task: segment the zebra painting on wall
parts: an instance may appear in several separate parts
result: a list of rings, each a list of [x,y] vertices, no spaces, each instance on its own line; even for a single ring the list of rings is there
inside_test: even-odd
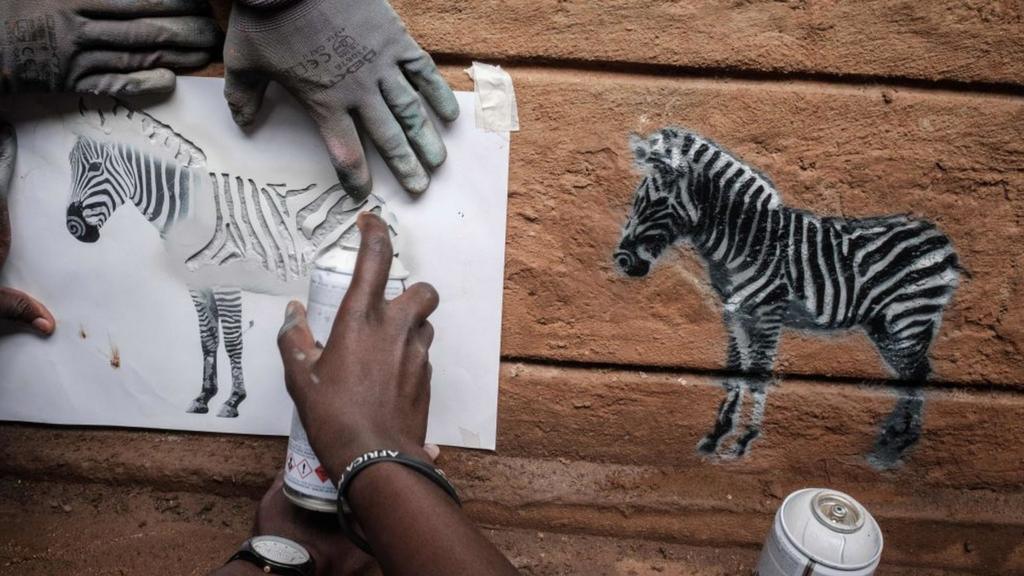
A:
[[[895,408],[883,424],[868,460],[878,468],[893,468],[921,435],[924,401],[919,387],[930,372],[929,349],[937,334],[944,311],[958,285],[960,269],[951,241],[931,223],[904,215],[856,219],[821,216],[785,206],[771,180],[707,138],[687,130],[667,128],[646,138],[634,135],[629,142],[642,176],[614,258],[619,269],[631,277],[645,276],[668,247],[687,242],[706,262],[712,287],[721,299],[728,340],[726,392],[711,431],[697,444],[700,453],[741,458],[760,433],[768,390],[782,328],[827,331],[859,329],[866,333],[889,368],[908,385],[900,388]],[[741,426],[743,396],[749,390],[753,403],[746,426]],[[731,446],[722,447],[725,438],[736,438]]]
[[[357,202],[338,185],[313,184],[297,188],[239,177],[206,168],[206,155],[198,146],[146,113],[132,109],[118,101],[91,110],[83,98],[78,113],[94,130],[79,135],[70,154],[72,185],[65,224],[72,237],[86,243],[98,242],[102,226],[124,205],[134,206],[165,240],[175,228],[197,217],[201,207],[216,212],[209,240],[186,259],[187,269],[195,272],[206,268],[248,263],[283,283],[307,275],[320,248],[342,241],[350,241],[356,232],[354,225],[359,212],[369,210],[389,216],[378,197]],[[242,287],[219,282],[205,283],[199,275],[188,285],[198,320],[203,363],[202,388],[186,410],[191,413],[206,414],[209,402],[218,394],[217,355],[221,337],[231,365],[232,391],[218,412],[219,417],[237,418],[240,404],[246,397],[242,360],[243,342]]]

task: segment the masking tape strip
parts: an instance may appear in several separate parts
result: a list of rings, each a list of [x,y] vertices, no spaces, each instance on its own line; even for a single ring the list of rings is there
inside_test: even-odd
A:
[[[465,71],[474,81],[477,99],[476,108],[476,127],[492,132],[514,132],[520,129],[515,91],[511,77],[508,73],[497,66],[474,62],[472,67]]]
[[[476,432],[460,426],[459,430],[463,443],[463,447],[478,449],[481,447],[480,435]]]

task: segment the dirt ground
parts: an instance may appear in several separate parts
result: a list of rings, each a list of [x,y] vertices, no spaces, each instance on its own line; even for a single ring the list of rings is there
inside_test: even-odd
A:
[[[0,575],[41,576],[72,574],[83,576],[112,576],[154,574],[204,575],[222,563],[248,534],[256,502],[247,496],[231,497],[86,484],[0,479]],[[751,574],[757,557],[757,549],[695,547],[652,541],[593,537],[535,531],[484,528],[488,535],[524,574],[537,576],[572,574],[631,576],[718,576]],[[953,576],[965,573],[883,568],[878,576]]]

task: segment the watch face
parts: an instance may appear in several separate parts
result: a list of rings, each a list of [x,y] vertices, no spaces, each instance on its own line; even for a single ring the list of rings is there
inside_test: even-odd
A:
[[[299,566],[307,562],[310,558],[308,552],[300,545],[288,539],[271,536],[262,536],[251,539],[251,546],[257,554],[270,561],[289,566]]]

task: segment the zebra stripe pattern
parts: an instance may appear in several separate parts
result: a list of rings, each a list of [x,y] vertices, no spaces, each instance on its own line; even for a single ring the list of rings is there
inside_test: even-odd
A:
[[[246,258],[256,259],[262,268],[274,274],[283,282],[307,275],[318,248],[337,238],[335,232],[352,218],[353,205],[339,183],[323,191],[315,185],[294,189],[282,184],[258,185],[254,180],[211,172],[208,176],[216,208],[215,233],[204,248],[187,260],[190,270],[212,265],[222,266]]]
[[[242,365],[243,339],[242,320],[242,293],[239,289],[207,288],[205,289],[191,289],[190,293],[196,310],[199,323],[200,339],[204,359],[203,372],[203,386],[199,397],[194,400],[188,411],[192,413],[208,413],[208,402],[218,393],[217,372],[217,352],[220,342],[220,335],[223,335],[224,346],[231,365],[232,381],[232,393],[221,409],[219,417],[237,417],[239,404],[246,398]]]
[[[73,191],[69,204],[67,224],[69,231],[74,237],[84,241],[98,240],[99,230],[121,205],[132,203],[163,235],[176,223],[189,215],[191,191],[196,184],[192,171],[178,162],[165,160],[153,154],[144,153],[129,145],[117,143],[100,143],[89,138],[80,137],[70,153]]]
[[[637,189],[615,258],[620,269],[630,276],[644,276],[668,246],[687,241],[707,263],[713,286],[722,299],[730,336],[729,369],[763,375],[772,369],[782,327],[823,330],[864,329],[890,367],[900,378],[919,382],[930,374],[928,351],[959,280],[958,258],[949,239],[930,223],[903,215],[856,219],[822,216],[784,206],[771,180],[718,145],[690,131],[666,129],[646,139],[635,137],[632,141],[637,163],[646,176]],[[763,412],[763,404],[754,406],[755,413]]]
[[[80,135],[70,155],[73,180],[66,221],[69,233],[82,242],[97,242],[101,228],[123,204],[133,205],[165,238],[178,223],[197,214],[208,217],[207,204],[215,215],[211,237],[204,247],[184,260],[190,271],[249,259],[284,283],[306,275],[319,248],[339,241],[351,244],[356,231],[354,222],[360,209],[381,210],[378,200],[355,202],[340,186],[293,188],[277,183],[258,184],[255,180],[206,169],[206,154],[192,142],[148,114],[134,111],[115,100],[113,107],[90,110],[82,98],[78,113],[100,129],[93,136]],[[238,287],[192,286],[188,289],[197,312],[203,356],[203,389],[186,411],[207,414],[209,401],[217,394],[217,351],[221,338],[231,366],[231,394],[217,416],[237,417],[246,393],[242,364],[242,292]]]
[[[94,119],[104,135],[79,137],[70,155],[73,180],[66,221],[69,232],[81,242],[97,242],[102,227],[121,205],[132,204],[165,237],[177,223],[205,210],[206,202],[211,200],[216,219],[209,242],[184,262],[190,270],[250,260],[282,281],[289,281],[307,274],[320,247],[340,242],[351,244],[356,234],[355,222],[360,210],[383,211],[377,198],[355,202],[340,185],[291,188],[283,184],[257,184],[255,180],[204,169],[207,156],[193,143],[152,117],[115,102],[111,109],[97,108]],[[187,411],[206,414],[208,402],[217,392],[216,358],[221,336],[232,367],[232,393],[217,415],[236,418],[239,404],[246,398],[242,368],[242,294],[240,288],[192,286],[189,290],[197,313],[204,362],[202,391]],[[94,118],[82,99],[79,112],[84,117]]]
[[[324,190],[315,185],[293,189],[283,184],[258,185],[254,180],[215,172],[204,173],[126,144],[101,142],[80,136],[70,155],[73,178],[73,193],[68,207],[67,224],[69,232],[80,241],[93,242],[99,238],[99,230],[120,206],[131,203],[164,235],[175,223],[189,216],[192,188],[202,189],[205,181],[211,191],[216,211],[214,234],[205,246],[186,261],[192,271],[207,266],[221,266],[249,258],[285,282],[307,274],[319,247],[335,241],[352,224],[358,207],[338,184]]]

